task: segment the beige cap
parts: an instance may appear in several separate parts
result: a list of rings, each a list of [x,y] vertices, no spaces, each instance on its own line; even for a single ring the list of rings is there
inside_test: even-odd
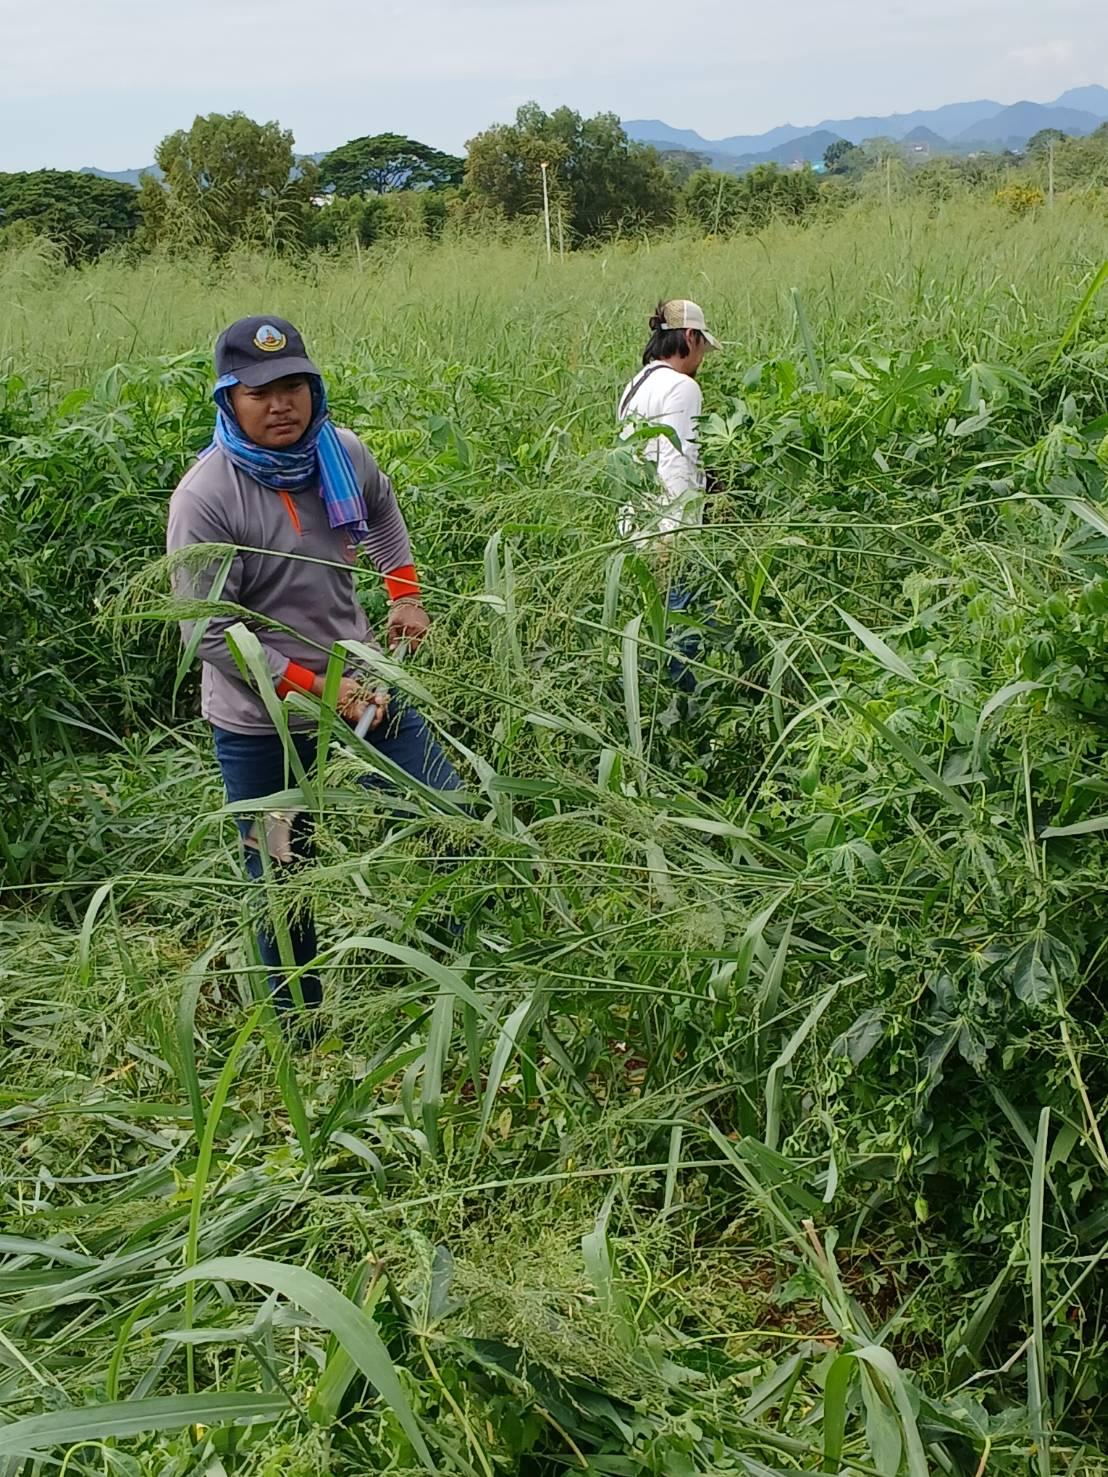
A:
[[[722,346],[718,339],[708,330],[702,308],[692,300],[676,299],[665,303],[663,310],[663,327],[667,329],[695,329],[701,332],[712,349],[719,350]]]

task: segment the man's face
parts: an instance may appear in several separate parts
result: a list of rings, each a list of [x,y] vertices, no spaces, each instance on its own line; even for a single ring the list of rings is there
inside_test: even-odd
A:
[[[691,376],[695,377],[709,351],[708,342],[701,337],[698,342],[691,330],[686,330],[686,339],[688,356],[686,360],[687,371]]]
[[[245,436],[259,446],[269,449],[283,449],[294,445],[305,433],[312,418],[312,399],[309,379],[302,374],[281,378],[261,387],[253,388],[240,384],[231,387],[231,401],[238,424]]]

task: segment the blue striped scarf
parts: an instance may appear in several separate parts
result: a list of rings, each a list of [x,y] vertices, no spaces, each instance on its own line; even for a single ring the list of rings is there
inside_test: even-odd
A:
[[[267,449],[245,438],[234,414],[229,391],[239,381],[231,374],[218,379],[213,392],[218,411],[213,442],[203,456],[217,448],[238,468],[271,490],[302,491],[317,480],[331,529],[346,529],[356,544],[368,538],[366,503],[351,459],[331,421],[325,387],[319,377],[310,377],[313,416],[308,428],[296,445],[286,449]]]

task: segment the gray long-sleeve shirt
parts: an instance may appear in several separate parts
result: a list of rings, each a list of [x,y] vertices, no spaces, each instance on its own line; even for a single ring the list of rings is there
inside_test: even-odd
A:
[[[273,731],[261,694],[244,681],[225,638],[227,630],[240,619],[258,634],[275,684],[279,683],[290,663],[322,673],[334,642],[349,639],[373,642],[374,637],[356,593],[353,566],[358,552],[345,530],[332,530],[317,484],[294,494],[271,490],[238,469],[217,448],[191,467],[179,483],[169,504],[167,547],[170,553],[194,544],[234,544],[236,551],[219,598],[280,623],[282,630],[232,614],[210,616],[197,650],[202,663],[201,712],[213,725],[240,733]],[[390,482],[353,431],[338,430],[351,459],[366,501],[369,536],[365,549],[376,568],[384,573],[412,564],[408,532]],[[174,590],[183,599],[207,599],[222,560],[199,571],[179,566],[173,577]],[[291,728],[312,728],[309,720],[290,713]],[[183,640],[190,640],[196,622],[181,622]]]

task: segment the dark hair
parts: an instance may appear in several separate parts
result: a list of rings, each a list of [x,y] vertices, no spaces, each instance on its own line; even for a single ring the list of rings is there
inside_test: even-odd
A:
[[[649,322],[652,335],[643,352],[642,359],[644,366],[660,360],[666,360],[676,357],[685,358],[688,353],[688,334],[692,334],[694,343],[699,343],[704,337],[698,329],[669,328],[664,326],[664,311],[666,303],[659,303]]]

